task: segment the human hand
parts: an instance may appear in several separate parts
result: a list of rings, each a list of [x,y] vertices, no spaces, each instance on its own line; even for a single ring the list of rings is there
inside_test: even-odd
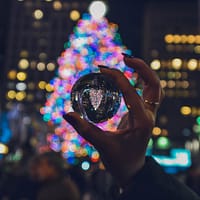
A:
[[[164,96],[160,85],[160,81],[156,74],[140,59],[124,55],[124,60],[125,64],[136,71],[142,79],[144,83],[143,88],[143,93],[142,98],[138,95],[135,88],[131,85],[126,77],[119,70],[100,67],[100,71],[114,80],[119,88],[122,92],[126,105],[128,109],[128,113],[123,117],[118,127],[118,130],[114,132],[104,131],[93,124],[81,118],[79,114],[74,111],[63,116],[65,120],[69,122],[74,127],[78,133],[94,146],[99,152],[104,165],[119,182],[121,186],[126,185],[129,181],[143,166],[145,162],[145,155],[148,142],[151,135],[152,129],[154,127],[157,110]]]

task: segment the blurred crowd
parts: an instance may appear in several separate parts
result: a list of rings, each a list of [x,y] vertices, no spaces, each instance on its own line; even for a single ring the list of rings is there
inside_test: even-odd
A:
[[[113,177],[103,168],[101,169],[97,164],[91,165],[90,169],[85,171],[78,165],[69,165],[63,158],[60,153],[49,151],[41,153],[36,153],[26,146],[19,148],[12,157],[7,156],[3,157],[0,161],[0,200],[63,200],[114,200],[118,192],[118,188]],[[179,174],[177,177],[200,195],[200,166],[194,164],[183,176]]]
[[[114,198],[117,186],[116,186],[113,178],[105,169],[101,169],[95,165],[90,167],[87,171],[83,170],[79,165],[69,165],[63,158],[60,153],[49,151],[42,153],[36,154],[28,148],[25,147],[18,149],[12,157],[6,156],[0,160],[0,199],[3,200],[52,200],[103,200]]]

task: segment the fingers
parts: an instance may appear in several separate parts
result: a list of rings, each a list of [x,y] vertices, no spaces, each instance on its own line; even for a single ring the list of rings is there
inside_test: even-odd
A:
[[[160,80],[156,73],[146,64],[143,60],[124,55],[124,61],[126,65],[134,69],[144,81],[143,90],[143,95],[142,95],[144,102],[145,108],[149,109],[154,112],[156,112],[157,108],[158,108],[160,103],[163,98],[163,92],[160,84]]]
[[[133,115],[140,119],[144,118],[145,109],[141,98],[137,93],[135,88],[130,84],[129,80],[125,77],[121,71],[114,69],[106,68],[99,66],[100,68],[101,73],[102,73],[113,79],[116,84],[121,91],[123,95],[124,99],[128,109],[129,109],[129,114],[132,115],[132,119],[134,118]]]
[[[151,68],[142,60],[137,58],[133,58],[125,56],[124,59],[125,64],[131,68],[133,68],[139,75],[144,81],[146,85],[147,84],[152,86],[156,86],[160,83],[159,78],[153,70],[151,70]]]
[[[92,124],[85,120],[81,118],[79,114],[75,112],[70,112],[63,116],[64,119],[74,127],[74,128],[79,134],[80,135],[96,147],[100,147],[106,140],[106,135],[103,133],[104,131]]]

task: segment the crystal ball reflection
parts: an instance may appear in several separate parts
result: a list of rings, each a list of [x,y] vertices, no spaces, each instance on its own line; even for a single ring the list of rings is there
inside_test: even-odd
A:
[[[110,118],[112,118],[117,112],[120,106],[121,100],[121,96],[122,96],[120,91],[116,86],[114,82],[106,76],[100,73],[92,73],[84,76],[77,80],[75,84],[74,84],[71,92],[71,96],[72,106],[75,111],[79,113],[87,120],[91,122],[98,123],[106,121]]]

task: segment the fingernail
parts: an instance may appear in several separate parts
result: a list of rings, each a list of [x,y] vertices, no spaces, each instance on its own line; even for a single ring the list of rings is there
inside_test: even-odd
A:
[[[98,65],[99,68],[109,69],[109,67],[102,65]]]
[[[126,54],[127,53],[122,53],[123,56],[129,58],[134,58],[134,56]]]

